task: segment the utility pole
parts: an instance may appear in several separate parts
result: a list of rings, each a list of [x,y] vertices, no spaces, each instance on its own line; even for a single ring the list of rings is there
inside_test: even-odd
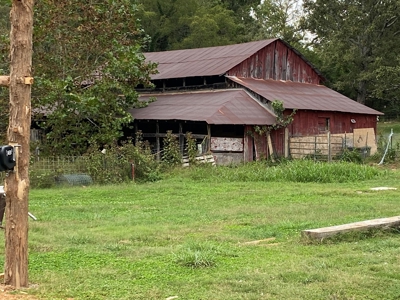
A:
[[[29,181],[28,171],[30,152],[31,99],[31,87],[33,80],[31,72],[32,68],[32,48],[33,14],[34,0],[12,0],[12,6],[10,16],[11,25],[10,40],[10,76],[0,76],[0,86],[8,87],[10,92],[9,123],[7,134],[9,145],[14,146],[14,152],[16,156],[16,165],[13,171],[9,172],[5,182],[6,201],[5,244],[5,266],[4,283],[17,288],[28,287],[28,215]]]

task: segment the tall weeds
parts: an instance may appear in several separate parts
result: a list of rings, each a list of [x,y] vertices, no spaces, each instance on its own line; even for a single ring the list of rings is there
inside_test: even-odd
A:
[[[292,161],[287,161],[275,166],[271,166],[264,162],[250,163],[238,166],[220,167],[216,168],[204,166],[191,171],[189,175],[193,180],[209,180],[240,181],[244,182],[251,181],[270,181],[303,182],[316,182],[321,183],[346,182],[366,180],[382,175],[384,172],[372,166],[346,162],[338,162],[332,163],[316,162],[309,160],[294,160]]]

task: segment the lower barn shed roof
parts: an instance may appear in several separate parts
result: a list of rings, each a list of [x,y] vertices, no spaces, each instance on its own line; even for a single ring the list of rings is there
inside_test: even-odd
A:
[[[204,121],[210,124],[253,125],[271,125],[275,123],[276,116],[242,89],[230,89],[228,90],[223,90],[205,91],[141,95],[139,101],[147,101],[151,97],[156,97],[156,101],[143,108],[137,108],[129,110],[134,119],[143,120],[177,120]]]
[[[232,76],[228,76],[226,77],[242,86],[247,88],[260,95],[270,101],[278,100],[282,101],[286,109],[299,109],[304,110],[327,111],[345,112],[361,114],[383,115],[384,114],[357,102],[325,86],[305,83],[301,83],[289,81],[280,81],[249,78],[239,78]]]

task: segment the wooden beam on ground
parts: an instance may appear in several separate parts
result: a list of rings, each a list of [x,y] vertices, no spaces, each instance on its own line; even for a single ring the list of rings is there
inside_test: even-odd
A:
[[[337,234],[342,233],[353,231],[357,231],[368,230],[375,228],[385,228],[396,227],[400,226],[400,216],[396,216],[394,217],[384,218],[369,220],[358,222],[334,226],[315,229],[307,230],[302,231],[302,236],[307,238],[314,239],[323,239]]]
[[[10,85],[10,76],[0,76],[0,86],[7,87]]]

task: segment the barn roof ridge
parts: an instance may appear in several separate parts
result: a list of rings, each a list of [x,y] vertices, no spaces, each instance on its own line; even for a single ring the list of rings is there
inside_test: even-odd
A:
[[[168,50],[163,51],[147,52],[142,52],[145,56],[149,54],[157,54],[185,52],[192,52],[190,51],[196,52],[200,50],[202,51],[207,50],[219,50],[223,48],[235,48],[239,46],[243,46],[252,44],[257,45],[255,44],[260,44],[260,48],[261,48],[277,40],[282,40],[278,38],[272,38],[270,39],[265,39],[247,42],[241,43],[224,45],[216,46],[203,47],[193,48],[184,49]]]
[[[220,46],[199,48],[174,50],[155,52],[147,52],[143,53],[146,58],[146,61],[158,63],[158,73],[151,76],[153,80],[191,77],[223,75],[228,71],[253,55],[263,48],[280,39],[274,38],[244,43]]]
[[[174,91],[170,91],[151,93],[153,92],[140,93],[140,96],[145,97],[150,97],[168,95],[176,95],[189,94],[193,94],[217,92],[227,92],[232,91],[243,90],[245,89],[240,87],[238,88],[232,88],[214,89],[210,89],[194,90]]]

